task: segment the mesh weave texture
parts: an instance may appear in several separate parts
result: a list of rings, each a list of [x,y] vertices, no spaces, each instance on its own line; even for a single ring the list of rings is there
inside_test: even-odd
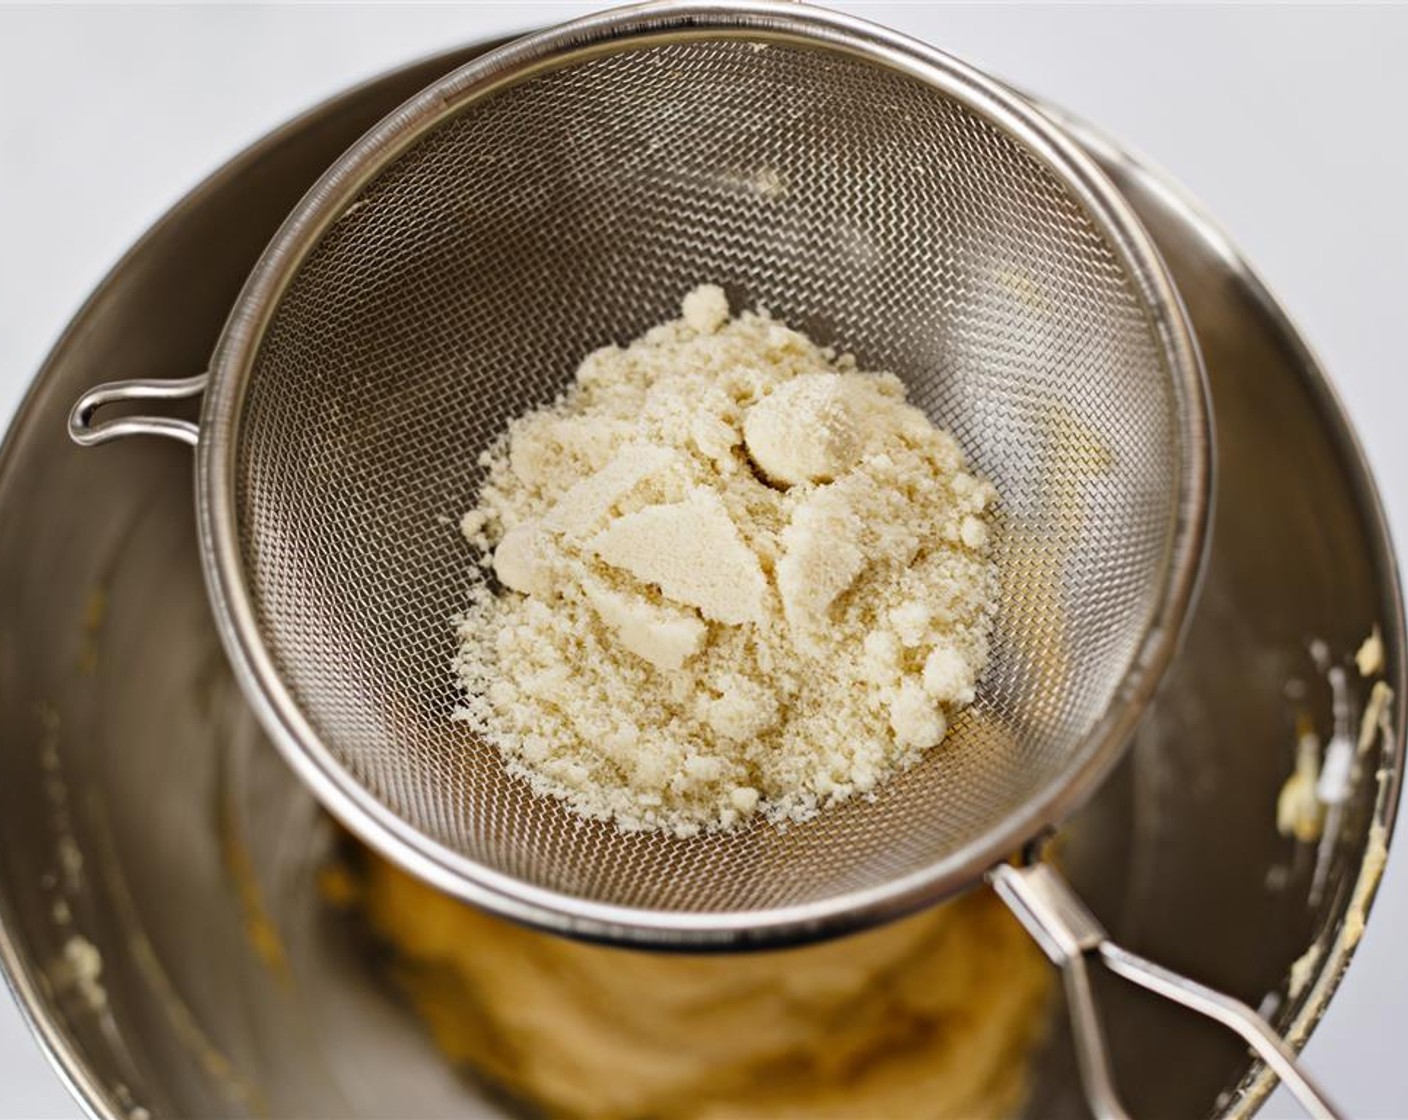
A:
[[[312,728],[353,776],[415,829],[467,858],[528,883],[603,902],[661,910],[744,911],[808,903],[894,882],[973,842],[1063,775],[1139,649],[1165,579],[1179,485],[1177,403],[1157,335],[1116,253],[1060,182],[1015,140],[925,83],[835,51],[718,39],[630,49],[546,71],[473,102],[391,163],[322,237],[288,287],[260,345],[238,422],[235,515],[260,638]],[[513,417],[559,394],[584,354],[674,316],[682,294],[701,281],[723,283],[736,310],[755,306],[906,381],[912,401],[950,431],[1002,496],[993,536],[1003,584],[992,659],[975,704],[919,766],[882,787],[873,803],[849,802],[782,833],[767,825],[687,840],[584,823],[507,775],[496,753],[450,717],[458,702],[453,621],[480,575],[455,523],[475,502],[479,454]]]

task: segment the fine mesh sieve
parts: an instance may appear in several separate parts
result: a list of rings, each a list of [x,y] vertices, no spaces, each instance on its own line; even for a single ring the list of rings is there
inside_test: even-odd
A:
[[[1161,278],[1072,180],[1077,173],[994,117],[968,75],[949,64],[942,85],[848,39],[850,26],[810,22],[811,42],[719,31],[687,35],[688,18],[673,15],[664,36],[642,17],[588,49],[567,32],[470,68],[421,99],[348,160],[276,251],[278,283],[244,298],[264,313],[219,364],[242,370],[211,395],[221,420],[201,459],[221,500],[205,520],[213,540],[228,547],[225,589],[261,681],[298,740],[416,835],[451,874],[489,872],[540,892],[655,916],[677,928],[754,924],[754,915],[800,912],[941,873],[951,886],[968,881],[1016,842],[1011,823],[1097,762],[1090,753],[1147,683],[1140,657],[1159,659],[1185,598],[1204,479],[1202,404],[1195,365],[1157,291]],[[584,823],[508,774],[496,751],[449,717],[459,701],[453,620],[482,576],[455,525],[475,500],[480,454],[514,416],[555,397],[585,353],[673,316],[683,293],[701,281],[723,282],[737,307],[765,305],[780,319],[855,352],[863,367],[896,371],[919,407],[952,432],[1002,494],[995,559],[1004,578],[992,662],[975,704],[931,758],[878,793],[783,832],[769,826],[687,840]]]
[[[1190,593],[1205,513],[1207,418],[1196,354],[1157,257],[1121,201],[1072,145],[1032,110],[953,60],[861,23],[790,6],[626,9],[523,41],[458,70],[387,119],[325,175],[281,231],[242,294],[215,357],[199,433],[201,522],[216,608],[248,688],[305,776],[379,845],[468,894],[501,893],[572,919],[707,937],[854,916],[858,903],[892,913],[962,886],[1064,811],[1103,770],[1167,656]],[[736,309],[755,306],[906,381],[911,401],[951,432],[1001,496],[994,540],[1001,587],[991,661],[974,704],[922,764],[859,800],[782,831],[766,824],[687,840],[582,821],[507,773],[496,751],[451,717],[460,700],[454,622],[483,574],[456,527],[484,475],[478,457],[515,416],[556,397],[585,353],[674,316],[683,293],[703,281],[723,283]]]
[[[247,692],[285,754],[332,811],[390,857],[479,905],[567,933],[685,947],[793,940],[852,929],[931,903],[987,874],[1071,976],[1095,940],[1066,952],[1051,934],[1097,930],[1044,867],[1002,870],[1003,858],[1067,815],[1109,769],[1170,655],[1193,590],[1207,515],[1209,423],[1196,350],[1162,264],[1126,205],[1077,148],[1026,103],[952,59],[861,22],[789,5],[631,8],[577,22],[486,55],[424,91],[352,148],[298,206],[244,288],[206,378],[100,386],[76,406],[70,429],[85,444],[144,430],[198,442],[198,508],[207,575],[220,629]],[[684,292],[704,281],[724,284],[736,310],[754,306],[905,380],[912,402],[950,431],[1001,494],[994,539],[1001,586],[991,661],[972,704],[939,747],[876,793],[783,830],[767,825],[686,839],[581,821],[508,774],[496,751],[451,717],[459,702],[454,619],[483,575],[456,527],[484,475],[478,457],[516,415],[555,398],[585,353],[672,317]],[[148,418],[89,423],[105,402],[206,392],[201,423]]]

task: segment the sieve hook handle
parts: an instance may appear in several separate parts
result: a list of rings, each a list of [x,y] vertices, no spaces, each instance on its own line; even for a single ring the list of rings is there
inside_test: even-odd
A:
[[[176,400],[199,396],[206,389],[208,374],[202,373],[185,379],[136,379],[108,382],[94,387],[83,394],[71,410],[68,421],[68,432],[71,439],[82,446],[95,446],[123,437],[141,435],[165,436],[195,447],[199,438],[199,425],[183,419],[159,416],[125,416],[93,424],[94,415],[106,405],[143,400]]]
[[[1126,1120],[1128,1114],[1119,1101],[1110,1071],[1108,1053],[1089,982],[1088,963],[1097,959],[1114,974],[1217,1021],[1240,1035],[1279,1077],[1310,1115],[1318,1120],[1338,1120],[1339,1114],[1311,1078],[1300,1067],[1296,1055],[1257,1013],[1244,1003],[1147,960],[1111,942],[1103,927],[1054,868],[1040,862],[1021,867],[1003,864],[992,869],[987,877],[994,889],[1063,974],[1081,1076],[1092,1111],[1102,1120]]]

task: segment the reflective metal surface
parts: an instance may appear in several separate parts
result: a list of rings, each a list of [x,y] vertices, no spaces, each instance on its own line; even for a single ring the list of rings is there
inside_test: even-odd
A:
[[[463,51],[383,78],[308,115],[234,162],[174,210],[115,270],[50,358],[0,453],[0,960],[61,1070],[95,1114],[330,1116],[466,1114],[476,1091],[450,1074],[343,925],[325,915],[311,881],[330,834],[315,804],[263,739],[228,672],[205,601],[194,537],[189,452],[168,441],[124,443],[95,458],[67,441],[64,416],[79,392],[105,377],[179,377],[203,367],[238,290],[263,245],[309,183],[386,110],[465,57]],[[1275,793],[1291,769],[1296,708],[1285,682],[1303,680],[1307,705],[1329,734],[1330,694],[1305,652],[1309,636],[1347,652],[1378,622],[1386,638],[1389,680],[1403,697],[1403,636],[1396,573],[1371,483],[1344,418],[1293,331],[1215,231],[1160,181],[1086,135],[1161,245],[1197,328],[1215,401],[1221,464],[1214,542],[1200,604],[1183,650],[1130,755],[1066,837],[1062,863],[1100,921],[1121,943],[1257,1005],[1273,993],[1272,1023],[1298,1041],[1320,1015],[1353,948],[1354,913],[1371,899],[1378,868],[1367,855],[1372,821],[1390,829],[1397,804],[1400,743],[1372,757],[1349,804],[1320,905],[1307,907],[1312,871],[1273,830]],[[1138,1116],[1177,1117],[1248,1108],[1266,1092],[1241,1044],[1124,984],[1095,981],[1124,1103]],[[1033,1113],[1083,1115],[1069,1039],[1058,1033],[1037,1067]],[[1304,989],[1288,998],[1288,969],[1318,935],[1327,947]],[[67,967],[77,937],[97,948],[103,963],[97,991]]]
[[[165,436],[194,447],[198,443],[199,427],[191,421],[159,416],[129,416],[94,424],[95,413],[106,405],[147,400],[178,400],[201,396],[209,378],[203,373],[188,378],[173,380],[135,379],[101,385],[82,395],[71,411],[68,426],[70,438],[81,446],[94,446],[129,436]]]

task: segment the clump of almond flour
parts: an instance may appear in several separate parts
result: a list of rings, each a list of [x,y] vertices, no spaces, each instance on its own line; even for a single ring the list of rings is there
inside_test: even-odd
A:
[[[731,318],[723,290],[703,285],[684,298],[681,319],[661,324],[627,347],[609,346],[586,356],[570,389],[553,404],[519,418],[482,458],[489,477],[462,528],[502,587],[481,586],[460,622],[458,668],[467,696],[459,716],[499,749],[513,772],[585,817],[614,820],[623,830],[664,829],[681,835],[736,826],[757,813],[777,822],[806,819],[827,803],[866,793],[942,740],[953,714],[971,701],[986,658],[996,578],[987,554],[991,486],[967,472],[956,441],[905,402],[904,387],[893,375],[867,372],[760,311]]]

